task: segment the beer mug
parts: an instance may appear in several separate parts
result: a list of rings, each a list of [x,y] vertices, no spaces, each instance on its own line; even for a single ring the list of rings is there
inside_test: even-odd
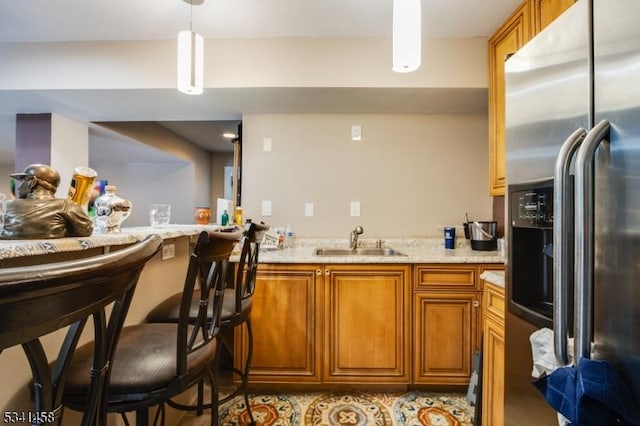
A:
[[[88,205],[95,180],[97,176],[97,172],[89,167],[76,167],[73,174],[67,198],[77,204],[85,210],[85,213],[88,209]]]

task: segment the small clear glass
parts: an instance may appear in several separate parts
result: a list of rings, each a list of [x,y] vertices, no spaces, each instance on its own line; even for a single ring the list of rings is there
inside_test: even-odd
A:
[[[171,204],[152,204],[149,209],[150,225],[152,227],[161,227],[169,225],[171,214]]]

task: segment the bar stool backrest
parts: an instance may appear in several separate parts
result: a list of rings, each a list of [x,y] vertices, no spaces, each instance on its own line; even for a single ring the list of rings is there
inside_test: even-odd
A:
[[[83,424],[93,424],[104,399],[104,386],[108,382],[109,370],[118,336],[123,325],[143,266],[161,249],[162,241],[158,235],[151,235],[144,240],[129,247],[106,254],[75,260],[20,267],[0,268],[0,350],[16,345],[21,344],[29,361],[33,376],[36,411],[59,413],[67,366],[76,347],[81,333],[89,316],[93,316],[95,338],[99,342],[94,353],[91,391],[88,396],[90,403],[84,413]],[[39,337],[70,325],[60,350],[59,357],[51,371]],[[108,317],[105,308],[114,302]]]
[[[236,313],[241,313],[243,306],[243,301],[252,297],[255,289],[256,277],[258,267],[260,243],[269,227],[263,224],[249,223],[245,227],[245,236],[239,261],[238,261],[235,285],[236,291],[236,304],[235,309]]]
[[[204,231],[200,233],[190,258],[181,300],[178,324],[178,335],[177,374],[180,375],[186,371],[188,356],[206,345],[218,335],[220,328],[220,317],[222,306],[225,282],[229,265],[229,258],[235,246],[241,240],[242,232],[238,230],[234,232]],[[194,318],[191,308],[195,305],[199,306],[197,313]],[[193,291],[199,286],[200,292]],[[196,296],[200,298],[199,303],[195,300]]]

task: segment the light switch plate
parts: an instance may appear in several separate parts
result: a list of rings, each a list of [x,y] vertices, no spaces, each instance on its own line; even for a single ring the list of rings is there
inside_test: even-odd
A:
[[[272,204],[271,200],[263,200],[262,203],[262,216],[271,216],[272,212]]]
[[[354,141],[361,141],[362,139],[362,129],[361,125],[352,125],[351,128],[351,140]]]
[[[271,152],[272,150],[272,139],[270,138],[264,138],[263,141],[263,148],[264,152]]]
[[[305,203],[304,216],[306,217],[310,217],[314,216],[314,203],[312,202],[307,202]]]
[[[351,201],[350,206],[350,216],[353,217],[360,217],[360,202],[358,201]]]

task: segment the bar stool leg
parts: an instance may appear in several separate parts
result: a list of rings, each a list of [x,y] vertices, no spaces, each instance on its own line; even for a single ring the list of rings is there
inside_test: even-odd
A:
[[[247,356],[245,363],[244,370],[241,378],[245,402],[248,414],[250,419],[250,423],[252,426],[256,424],[251,410],[248,391],[248,386],[249,372],[251,364],[253,352],[253,336],[250,318],[247,318],[246,322],[248,339]]]

